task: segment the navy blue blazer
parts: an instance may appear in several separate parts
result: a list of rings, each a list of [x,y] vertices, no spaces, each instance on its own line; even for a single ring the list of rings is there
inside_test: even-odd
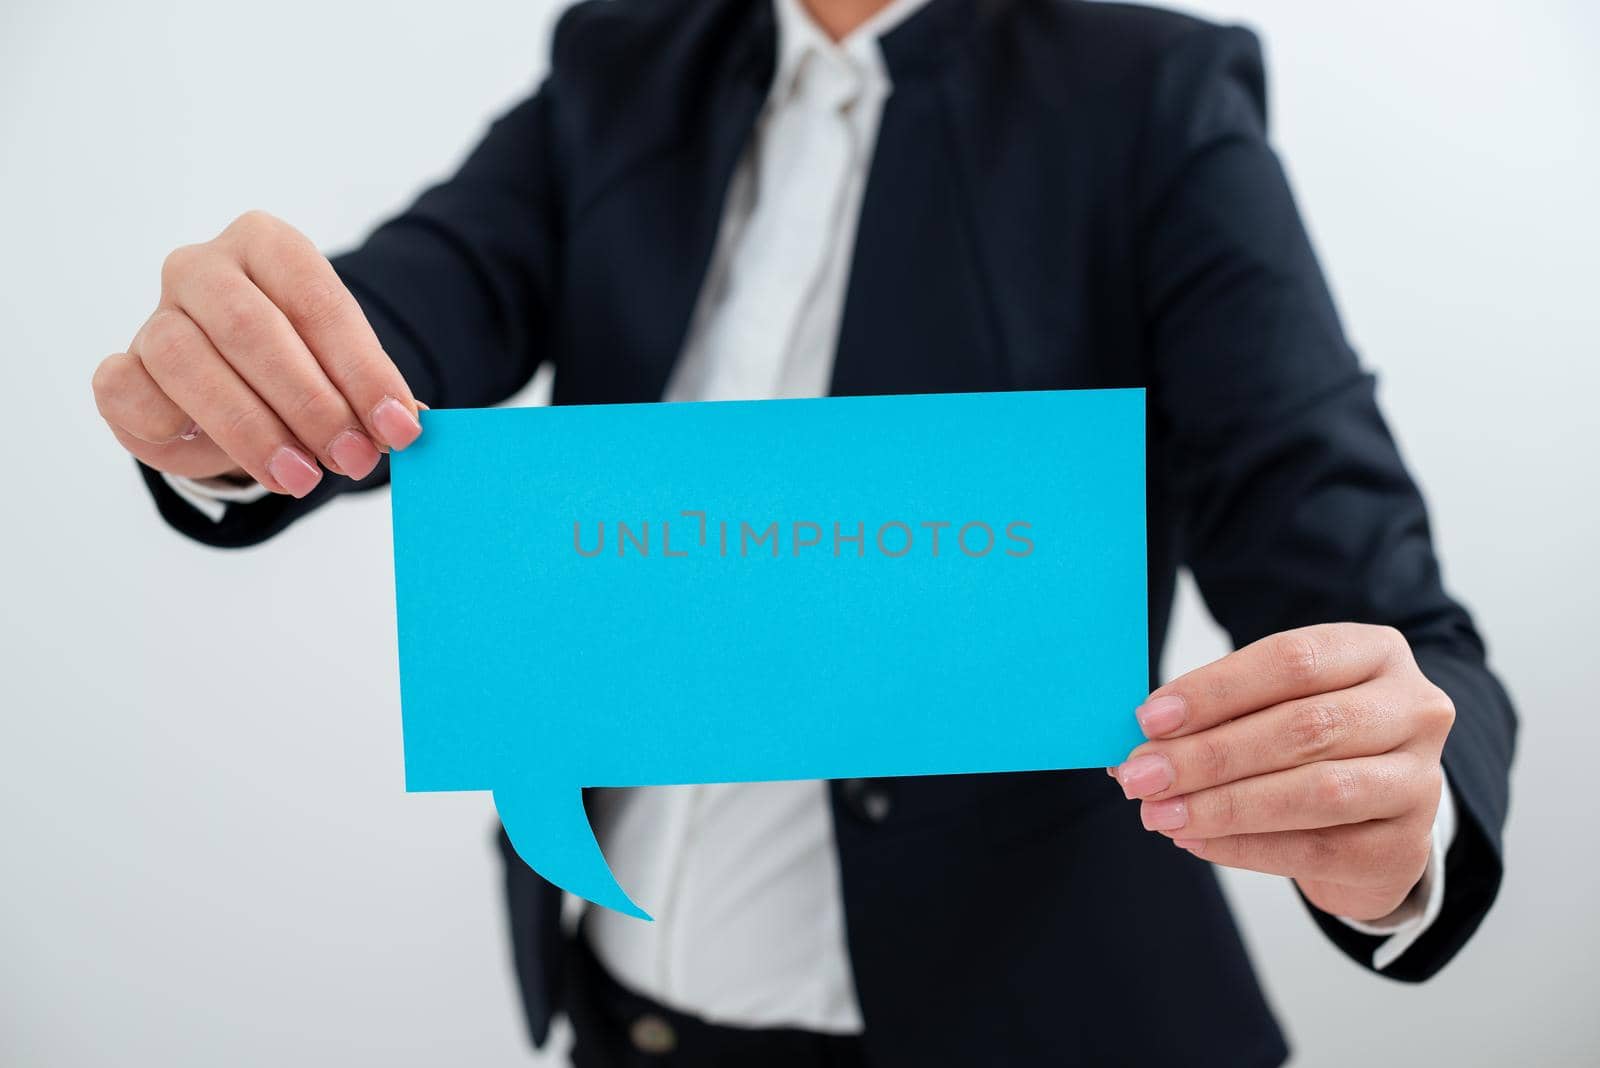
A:
[[[1425,673],[1453,698],[1459,716],[1443,757],[1461,812],[1442,917],[1385,974],[1420,981],[1444,966],[1479,924],[1498,890],[1515,717],[1467,613],[1443,591],[1423,504],[1374,402],[1373,382],[1348,346],[1280,166],[1266,142],[1262,60],[1253,35],[1153,9],[1070,0],[935,0],[883,40],[893,85],[866,189],[831,388],[837,394],[1145,386],[1149,392],[1149,647],[1162,649],[1178,566],[1192,568],[1211,611],[1237,644],[1313,621],[1390,623],[1405,632]],[[558,23],[550,75],[537,93],[498,120],[462,168],[335,264],[419,397],[436,407],[493,405],[517,391],[543,361],[553,363],[555,403],[657,401],[678,355],[718,228],[725,190],[773,76],[776,34],[768,0],[618,0],[577,5]],[[831,784],[850,950],[872,1064],[1278,1064],[1287,1054],[1209,866],[1141,829],[1137,809],[1101,771],[852,781]],[[562,993],[558,893],[506,853],[515,959],[533,1037],[542,1041]],[[353,484],[329,477],[304,501],[272,496],[210,523],[145,472],[164,516],[186,534],[213,545],[240,546],[269,537]],[[1330,940],[1365,968],[1377,941],[1310,910]],[[1164,997],[1144,997],[1155,960]]]

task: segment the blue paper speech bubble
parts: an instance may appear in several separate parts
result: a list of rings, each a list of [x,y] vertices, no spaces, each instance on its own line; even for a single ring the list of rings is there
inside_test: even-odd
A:
[[[601,905],[648,919],[613,880],[581,804],[582,788],[1037,770],[1114,764],[1141,740],[1132,711],[1147,691],[1143,390],[1098,390],[426,412],[420,441],[392,458],[394,543],[407,790],[490,790],[517,853],[550,882]]]

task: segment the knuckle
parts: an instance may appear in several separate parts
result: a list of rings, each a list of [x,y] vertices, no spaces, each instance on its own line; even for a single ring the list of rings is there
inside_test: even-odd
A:
[[[1270,647],[1271,655],[1278,673],[1286,680],[1298,682],[1311,682],[1319,676],[1321,655],[1317,642],[1306,630],[1283,633],[1275,636]]]
[[[148,320],[142,334],[139,357],[149,367],[159,369],[171,369],[180,366],[185,360],[192,346],[193,336],[186,317],[176,311],[160,310]]]
[[[302,279],[297,286],[290,307],[285,309],[293,320],[312,328],[324,328],[337,322],[347,310],[349,297],[343,287],[324,277],[313,276]]]
[[[1305,833],[1303,848],[1303,856],[1308,866],[1313,870],[1324,870],[1338,860],[1341,851],[1339,843],[1335,837],[1326,830],[1314,830]]]
[[[216,325],[218,347],[233,352],[250,347],[258,338],[266,324],[258,303],[250,299],[240,286],[229,284],[219,288],[209,317]]]
[[[1232,789],[1222,789],[1215,792],[1212,800],[1210,817],[1216,829],[1224,834],[1229,834],[1239,827],[1243,818],[1243,807],[1237,792]]]
[[[1320,810],[1337,813],[1354,804],[1359,788],[1355,774],[1340,763],[1330,763],[1321,766],[1313,783],[1314,800]]]
[[[128,378],[128,364],[126,354],[114,354],[103,359],[95,368],[91,377],[91,388],[103,415],[105,413],[105,402],[125,391]]]
[[[254,240],[277,229],[281,224],[274,216],[260,209],[251,209],[242,213],[232,221],[223,233],[247,241]]]
[[[1288,728],[1291,750],[1305,762],[1325,756],[1334,750],[1342,736],[1344,725],[1343,710],[1335,703],[1325,700],[1310,700],[1297,705],[1291,716]]]
[[[1236,687],[1234,673],[1221,667],[1230,661],[1226,657],[1224,660],[1200,669],[1186,677],[1187,683],[1181,683],[1186,691],[1198,689],[1198,696],[1211,705],[1224,706],[1231,700]]]
[[[1402,632],[1392,625],[1374,625],[1375,641],[1384,652],[1388,661],[1392,663],[1399,663],[1410,659],[1411,653],[1410,644]]]
[[[331,380],[345,387],[352,409],[366,412],[385,395],[404,397],[409,394],[409,387],[386,354],[379,351],[376,359],[369,358],[365,352],[354,351],[323,362],[324,367]]]
[[[1206,782],[1219,783],[1230,781],[1229,774],[1231,759],[1228,747],[1218,740],[1203,734],[1194,739],[1194,759]]]
[[[343,426],[349,422],[342,399],[330,390],[318,387],[311,387],[301,391],[288,401],[281,413],[291,426],[306,425],[318,428],[322,435],[330,439]]]
[[[1447,693],[1436,685],[1428,683],[1421,706],[1424,722],[1443,734],[1448,734],[1456,719],[1456,709],[1453,701]]]
[[[229,450],[237,459],[241,459],[234,450],[246,450],[247,444],[266,437],[266,422],[263,411],[257,405],[237,405],[221,413],[217,421],[217,435],[220,440],[229,443]]]
[[[170,290],[183,280],[196,272],[200,263],[206,258],[206,253],[197,245],[186,245],[173,249],[162,261],[160,275],[163,286]]]

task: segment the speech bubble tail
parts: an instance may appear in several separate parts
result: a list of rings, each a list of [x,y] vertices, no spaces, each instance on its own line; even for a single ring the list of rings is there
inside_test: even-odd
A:
[[[646,921],[653,918],[632,901],[616,881],[593,834],[579,787],[531,782],[492,791],[494,802],[509,840],[520,857],[541,876],[558,887],[591,902]]]

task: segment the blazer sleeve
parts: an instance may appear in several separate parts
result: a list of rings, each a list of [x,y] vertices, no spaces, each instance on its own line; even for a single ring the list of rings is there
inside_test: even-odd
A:
[[[379,226],[359,248],[333,258],[332,263],[361,306],[384,347],[420,400],[434,407],[488,406],[507,398],[528,382],[548,353],[552,304],[560,243],[561,152],[557,126],[559,79],[554,73],[536,93],[499,118],[453,176],[423,193],[405,212]],[[304,500],[278,495],[232,507],[215,523],[182,500],[156,471],[142,469],[162,517],[182,533],[213,546],[234,547],[259,543],[344,491],[382,486],[388,479],[387,456],[372,475],[358,483],[330,475]]]
[[[1488,911],[1502,879],[1502,835],[1516,722],[1509,698],[1486,664],[1484,645],[1468,613],[1444,591],[1423,502],[1375,402],[1373,382],[1349,347],[1281,166],[1266,141],[1264,76],[1259,44],[1247,30],[1203,26],[1170,45],[1155,67],[1133,182],[1142,312],[1147,328],[1152,463],[1160,463],[1179,503],[1176,535],[1211,613],[1240,646],[1269,633],[1318,622],[1357,621],[1393,625],[1405,634],[1424,673],[1452,697],[1458,717],[1442,756],[1462,819],[1446,861],[1446,899],[1439,919],[1384,974],[1411,982],[1429,978],[1454,956]],[[1378,940],[1312,908],[1318,926],[1345,952],[1369,969]]]

